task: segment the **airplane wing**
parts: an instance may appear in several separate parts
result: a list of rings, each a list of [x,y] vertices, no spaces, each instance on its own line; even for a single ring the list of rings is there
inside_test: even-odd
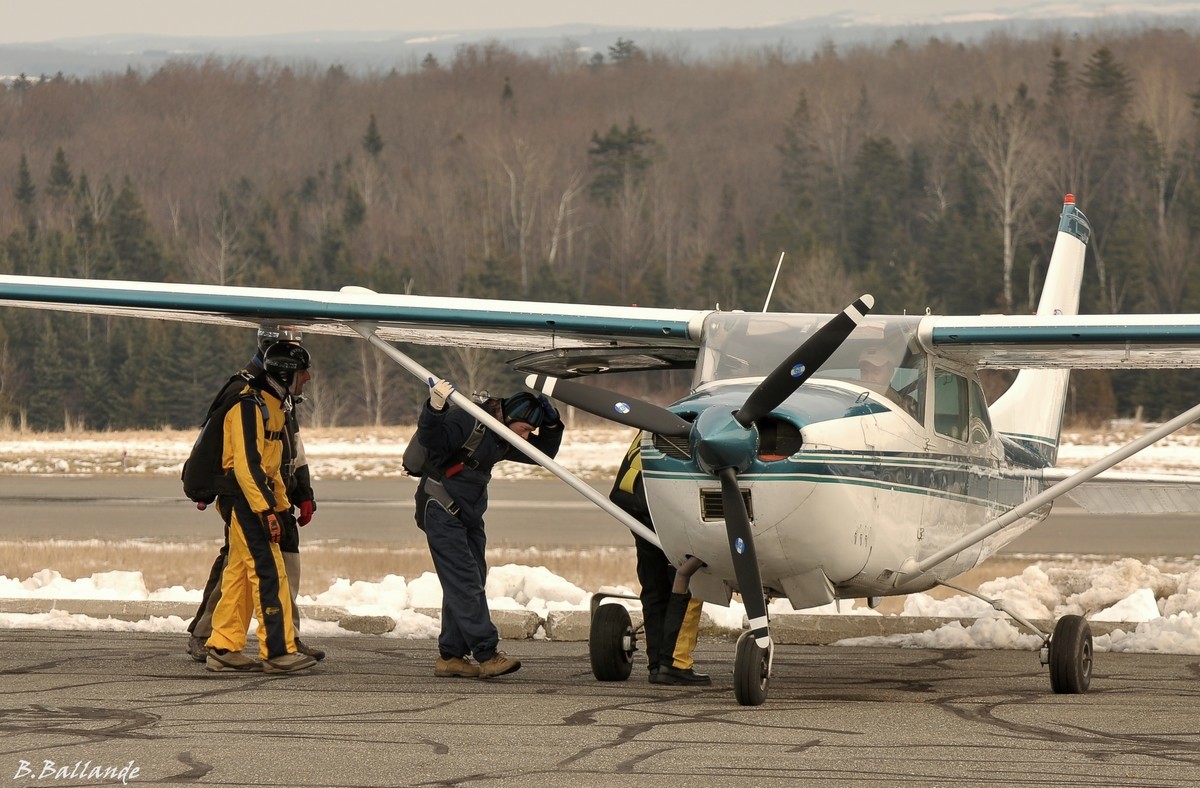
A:
[[[706,311],[698,311],[380,294],[358,287],[321,291],[0,275],[0,305],[118,316],[128,316],[236,326],[287,325],[311,333],[358,337],[351,324],[371,324],[384,340],[445,346],[459,345],[530,352],[513,363],[518,369],[563,377],[604,371],[688,367],[693,366]]]
[[[980,367],[1019,369],[1112,369],[1200,367],[1200,314],[1152,315],[1114,315],[931,317],[923,319],[919,335],[926,349],[936,355]]]
[[[1160,474],[1104,472],[1065,494],[1087,511],[1094,514],[1138,514],[1193,513],[1200,512],[1200,476]],[[1042,479],[1049,484],[1060,482],[1076,471],[1054,468],[1042,471]]]

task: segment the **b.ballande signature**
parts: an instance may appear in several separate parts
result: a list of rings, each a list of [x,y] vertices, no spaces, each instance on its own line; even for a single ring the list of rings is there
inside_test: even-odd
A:
[[[34,781],[57,781],[61,780],[119,782],[124,785],[138,777],[141,770],[133,760],[122,766],[106,766],[99,764],[94,764],[92,760],[77,761],[73,764],[61,765],[51,760],[44,760],[40,768],[26,760],[19,760],[16,773],[12,776],[14,780],[23,779]]]

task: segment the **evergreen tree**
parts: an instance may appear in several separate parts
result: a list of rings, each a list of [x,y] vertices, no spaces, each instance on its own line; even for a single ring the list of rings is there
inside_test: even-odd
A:
[[[378,159],[384,147],[384,142],[378,128],[375,113],[370,113],[368,128],[362,140],[362,146],[365,152],[374,160]]]
[[[614,45],[610,46],[608,51],[609,59],[614,63],[619,65],[639,59],[644,59],[644,54],[640,48],[632,41],[619,37]]]
[[[50,171],[47,189],[47,194],[57,203],[64,201],[74,188],[75,180],[61,145],[56,151]]]
[[[115,274],[120,278],[162,281],[165,275],[165,262],[156,236],[137,191],[130,178],[126,176],[112,206],[112,210],[107,223],[107,234],[115,260]]]
[[[621,192],[630,186],[639,184],[654,160],[655,139],[649,130],[640,128],[631,116],[625,130],[614,124],[602,138],[597,131],[593,133],[591,146],[588,151],[590,167],[594,173],[589,189],[589,195],[594,200],[609,207]]]
[[[36,430],[61,430],[64,426],[64,414],[63,391],[69,381],[57,334],[50,321],[46,319],[38,340],[32,363],[33,378],[37,382],[33,395],[26,406],[30,427]]]
[[[26,232],[31,240],[37,233],[37,220],[35,199],[37,198],[37,188],[34,184],[34,177],[29,172],[29,164],[22,153],[17,169],[17,187],[13,190],[12,195],[17,201],[17,206],[25,223]]]

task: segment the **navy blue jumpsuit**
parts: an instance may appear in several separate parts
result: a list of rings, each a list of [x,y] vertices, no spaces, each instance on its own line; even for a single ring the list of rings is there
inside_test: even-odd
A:
[[[423,492],[429,476],[423,478],[417,494],[418,508],[423,507],[423,525],[443,594],[439,651],[442,659],[461,658],[471,655],[481,664],[496,654],[499,637],[490,617],[485,590],[487,567],[485,555],[486,541],[483,518],[487,507],[487,489],[493,466],[502,459],[536,464],[488,429],[467,465],[441,482],[459,508],[455,516]],[[443,469],[467,441],[476,423],[473,416],[457,407],[435,412],[427,400],[419,416],[417,438],[428,451],[429,465]],[[551,458],[556,455],[562,440],[563,426],[560,421],[554,424],[544,424],[528,441]]]

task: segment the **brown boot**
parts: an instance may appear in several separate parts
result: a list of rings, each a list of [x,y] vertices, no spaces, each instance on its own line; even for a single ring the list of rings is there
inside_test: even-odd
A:
[[[255,672],[264,670],[263,664],[258,660],[247,656],[240,652],[214,648],[208,648],[206,659],[206,669],[215,672],[233,671],[238,672]]]
[[[309,646],[301,641],[298,637],[295,640],[296,647],[298,652],[312,657],[319,662],[326,657],[325,651],[318,648]]]
[[[439,656],[435,663],[434,677],[461,677],[476,678],[480,676],[481,669],[479,665],[473,664],[462,658],[456,657],[445,659]]]
[[[317,664],[317,660],[308,655],[297,652],[291,652],[280,656],[264,660],[261,667],[265,673],[272,673],[293,672],[309,668]]]
[[[484,679],[505,675],[517,671],[521,666],[520,661],[514,658],[509,657],[501,651],[497,651],[492,658],[480,663],[479,668],[479,678]]]

